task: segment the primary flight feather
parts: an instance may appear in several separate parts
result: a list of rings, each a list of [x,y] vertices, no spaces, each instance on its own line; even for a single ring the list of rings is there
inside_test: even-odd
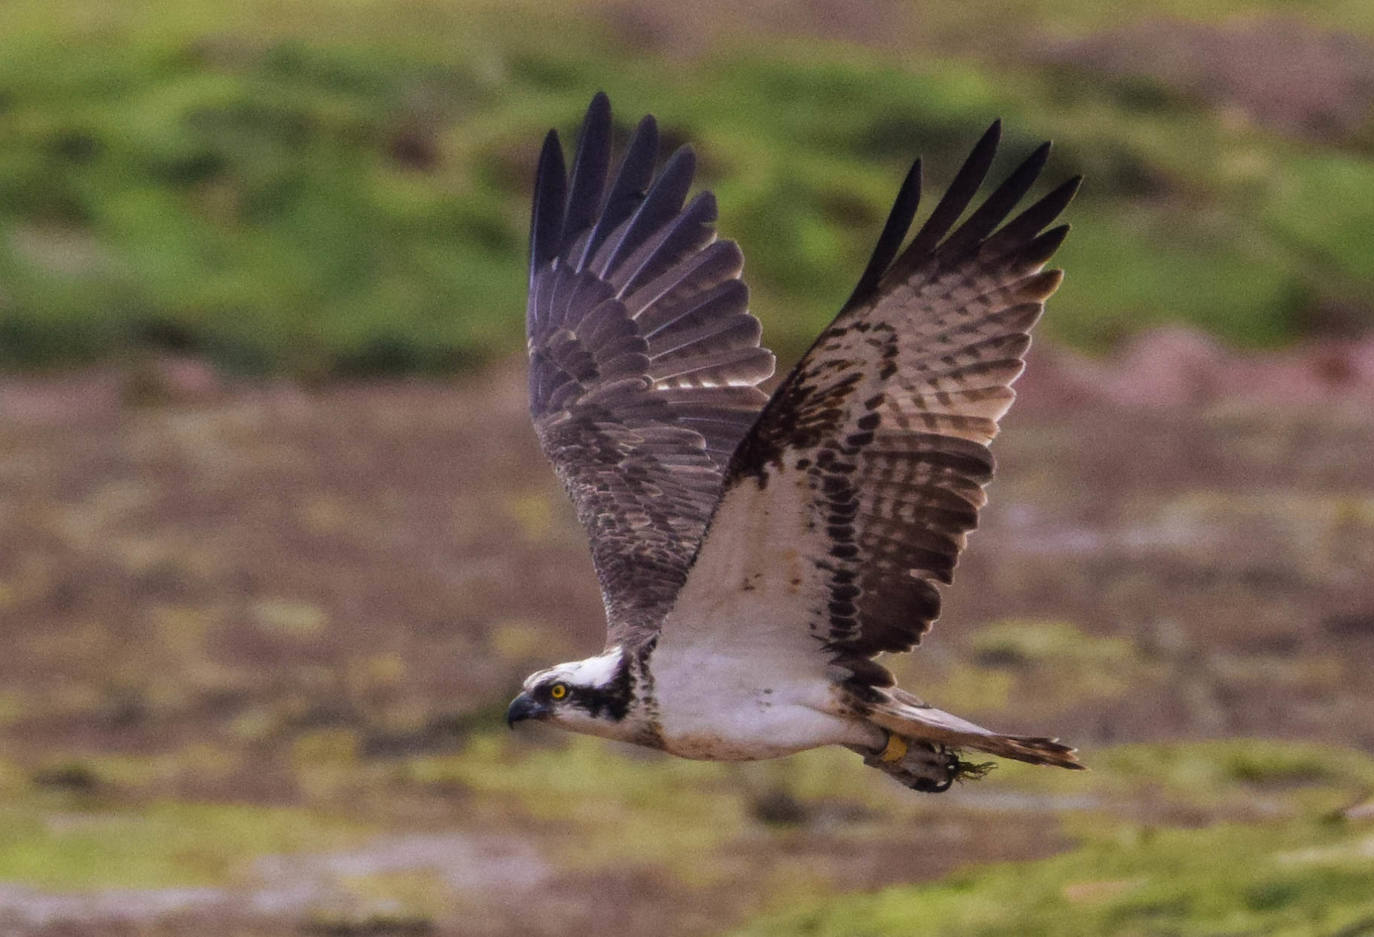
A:
[[[552,130],[540,154],[532,215],[527,319],[531,409],[535,428],[587,531],[607,614],[608,640],[602,654],[533,673],[507,713],[509,722],[538,718],[564,728],[652,746],[685,757],[724,760],[768,758],[829,744],[845,745],[909,787],[935,792],[980,769],[959,757],[966,748],[1039,764],[1081,768],[1073,750],[1053,739],[1002,735],[939,710],[899,688],[877,656],[913,648],[940,613],[939,583],[948,583],[993,473],[990,443],[1009,405],[1033,326],[1062,274],[1042,269],[1068,231],[1052,225],[1079,185],[1071,178],[1007,221],[1043,169],[1050,146],[1040,146],[970,213],[997,149],[1000,125],[988,129],[923,225],[907,244],[920,199],[920,161],[907,174],[869,263],[838,315],[770,398],[756,387],[775,367],[748,306],[739,247],[715,235],[716,203],[708,191],[687,200],[695,164],[690,149],[680,148],[655,175],[658,130],[644,117],[612,172],[610,102],[598,93],[586,114],[571,172]]]

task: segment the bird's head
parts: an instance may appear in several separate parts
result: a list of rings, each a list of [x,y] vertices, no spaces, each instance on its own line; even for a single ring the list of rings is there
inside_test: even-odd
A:
[[[634,688],[628,661],[618,645],[595,657],[554,666],[534,673],[524,681],[523,690],[511,703],[507,712],[507,722],[512,727],[519,721],[535,719],[551,723],[568,730],[614,738],[628,739],[634,732],[627,719],[634,702]]]

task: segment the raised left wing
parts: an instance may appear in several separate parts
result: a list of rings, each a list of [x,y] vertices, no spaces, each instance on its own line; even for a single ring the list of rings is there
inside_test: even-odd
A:
[[[556,132],[547,136],[538,166],[530,243],[530,280],[527,321],[531,410],[538,439],[568,491],[588,536],[607,612],[609,644],[653,633],[681,587],[719,494],[725,465],[767,399],[754,385],[773,373],[774,356],[760,345],[760,324],[748,311],[741,252],[733,242],[716,239],[714,196],[704,191],[683,206],[694,173],[694,157],[686,147],[676,151],[654,179],[657,133],[652,116],[642,120],[608,186],[612,118],[606,95],[598,94],[588,108],[570,180]]]
[[[1010,385],[1021,372],[1031,327],[1061,280],[1060,271],[1041,271],[1068,231],[1066,225],[1045,231],[1075,193],[1079,179],[1069,180],[1003,226],[1004,220],[1029,189],[1046,161],[1048,143],[1037,150],[952,233],[989,171],[1001,128],[995,123],[978,143],[942,200],[905,250],[901,249],[920,197],[920,162],[908,174],[867,269],[846,306],[782,384],[732,459],[721,501],[680,599],[663,626],[663,642],[699,644],[767,660],[785,657],[787,647],[825,654],[861,683],[890,685],[891,675],[871,659],[878,653],[911,649],[939,615],[940,597],[934,583],[949,583],[967,532],[974,528],[994,466],[988,446],[1014,396]]]

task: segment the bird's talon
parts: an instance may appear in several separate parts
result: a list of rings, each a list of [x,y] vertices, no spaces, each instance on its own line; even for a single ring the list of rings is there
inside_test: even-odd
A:
[[[901,760],[908,753],[908,745],[905,739],[895,733],[889,733],[886,745],[879,755],[880,762],[893,763]]]

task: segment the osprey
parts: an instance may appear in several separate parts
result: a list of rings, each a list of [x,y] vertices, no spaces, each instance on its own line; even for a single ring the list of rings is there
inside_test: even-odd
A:
[[[913,789],[936,792],[987,769],[959,757],[966,748],[1032,763],[1080,768],[1075,751],[1054,739],[1000,734],[938,709],[899,688],[878,655],[914,648],[940,613],[939,583],[948,583],[994,471],[988,445],[1010,403],[1033,325],[1063,274],[1042,269],[1067,234],[1067,225],[1049,228],[1078,189],[1073,177],[1006,222],[1045,164],[1050,144],[1041,145],[957,227],[989,171],[1001,126],[990,126],[915,237],[903,247],[921,195],[921,161],[912,165],[853,295],[770,398],[756,387],[775,367],[747,304],[740,248],[715,234],[716,205],[710,191],[686,200],[694,170],[694,154],[684,145],[654,174],[658,135],[653,117],[641,119],[615,171],[610,171],[612,114],[605,94],[597,94],[587,111],[570,176],[554,130],[543,141],[533,201],[527,322],[531,408],[535,429],[588,534],[609,625],[602,653],[531,674],[508,710],[508,723],[530,719],[701,760],[765,759],[840,744]]]

